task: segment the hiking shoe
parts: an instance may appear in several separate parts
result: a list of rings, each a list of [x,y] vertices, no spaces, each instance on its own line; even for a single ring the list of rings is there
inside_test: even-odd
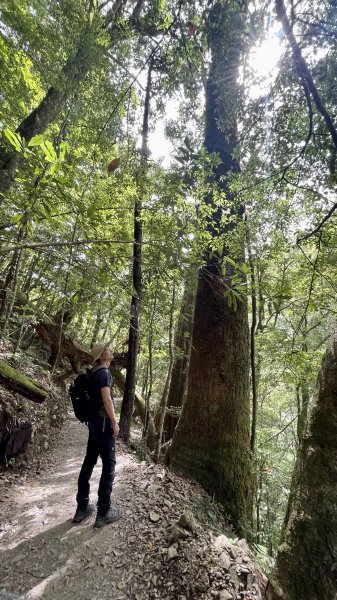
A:
[[[77,524],[82,522],[85,518],[91,515],[95,510],[95,508],[93,504],[88,504],[87,508],[84,510],[80,510],[78,507],[72,521]]]
[[[97,514],[96,519],[94,525],[95,528],[99,528],[119,520],[122,516],[122,510],[116,507],[117,508],[110,508],[106,515],[101,515]]]

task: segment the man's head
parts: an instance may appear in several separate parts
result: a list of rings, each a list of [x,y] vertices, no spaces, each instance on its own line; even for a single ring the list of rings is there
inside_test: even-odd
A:
[[[91,348],[90,353],[94,361],[97,362],[103,361],[104,362],[109,366],[111,362],[113,357],[113,353],[109,346],[103,342],[98,342]]]

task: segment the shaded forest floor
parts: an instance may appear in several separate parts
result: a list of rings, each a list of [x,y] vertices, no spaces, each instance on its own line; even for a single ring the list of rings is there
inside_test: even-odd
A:
[[[94,515],[79,525],[73,525],[71,519],[74,513],[77,477],[84,455],[87,435],[85,426],[70,418],[56,437],[36,473],[13,475],[7,472],[0,474],[0,544],[0,598],[11,600],[31,600],[41,598],[48,600],[81,598],[81,600],[130,599],[138,600],[153,599],[182,600],[190,598],[229,600],[235,598],[250,600],[261,598],[265,579],[253,561],[245,540],[233,540],[217,508],[199,486],[181,478],[162,467],[141,462],[119,442],[113,499],[123,509],[124,517],[118,522],[97,530],[93,529]],[[193,511],[194,519],[178,529],[175,525],[185,510]],[[95,501],[100,471],[99,463],[93,474],[91,500]]]

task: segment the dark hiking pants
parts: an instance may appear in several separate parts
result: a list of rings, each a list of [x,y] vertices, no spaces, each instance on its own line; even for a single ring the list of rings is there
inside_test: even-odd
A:
[[[105,515],[110,507],[110,500],[115,471],[115,439],[112,434],[112,425],[110,420],[99,417],[89,422],[89,435],[86,454],[79,476],[78,483],[78,491],[76,499],[80,510],[85,510],[88,504],[90,489],[90,479],[99,455],[102,461],[102,471],[99,485],[97,511],[99,515]]]

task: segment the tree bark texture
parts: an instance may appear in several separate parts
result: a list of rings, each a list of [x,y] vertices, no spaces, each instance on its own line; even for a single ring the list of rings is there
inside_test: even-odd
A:
[[[239,302],[235,312],[228,304],[228,299],[223,293],[230,284],[234,272],[222,276],[219,261],[210,251],[207,257],[208,264],[200,270],[197,290],[187,396],[180,419],[175,431],[170,452],[170,463],[173,468],[196,479],[223,504],[227,514],[238,531],[243,531],[251,500],[250,427],[249,386],[249,335],[247,305],[246,301]],[[210,193],[205,200],[213,209],[213,215],[207,226],[213,237],[222,235],[224,242],[224,255],[228,254],[226,243],[226,234],[234,230],[240,235],[237,227],[243,216],[243,206],[237,205],[228,188],[227,180],[229,175],[240,168],[233,154],[237,144],[236,107],[238,97],[237,78],[243,37],[243,16],[237,4],[226,5],[219,1],[210,11],[209,24],[209,36],[212,59],[209,77],[206,88],[206,118],[205,145],[209,153],[218,152],[222,162],[214,171],[214,181],[225,195],[229,208],[218,206]],[[243,240],[241,235],[235,259],[243,260]],[[224,215],[233,218],[223,226],[221,220]]]
[[[290,495],[277,560],[277,578],[283,592],[283,597],[290,600],[332,600],[337,597],[337,420],[337,328],[335,328],[321,365],[314,394],[309,403],[307,423],[298,452],[292,480]]]

